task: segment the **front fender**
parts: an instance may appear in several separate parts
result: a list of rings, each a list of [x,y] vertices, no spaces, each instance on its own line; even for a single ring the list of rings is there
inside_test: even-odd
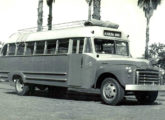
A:
[[[132,78],[133,80],[133,74],[128,74],[128,73],[125,69],[125,67],[120,67],[122,66],[118,67],[116,66],[113,66],[109,67],[103,67],[97,70],[96,73],[96,79],[95,80],[97,84],[97,81],[101,75],[105,74],[103,73],[108,73],[116,77],[116,78],[122,86],[125,86],[127,84],[132,84],[133,82]]]

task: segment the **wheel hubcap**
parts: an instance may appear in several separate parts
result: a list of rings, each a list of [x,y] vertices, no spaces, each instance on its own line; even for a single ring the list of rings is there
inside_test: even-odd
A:
[[[16,81],[16,89],[18,92],[22,92],[23,90],[24,85],[22,81],[18,79]]]
[[[112,83],[108,83],[104,85],[103,90],[103,94],[105,99],[109,100],[113,100],[116,96],[117,93],[115,85]]]

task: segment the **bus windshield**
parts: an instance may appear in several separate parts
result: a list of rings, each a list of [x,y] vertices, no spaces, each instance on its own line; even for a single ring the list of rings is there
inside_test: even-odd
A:
[[[128,42],[122,41],[117,41],[105,39],[95,39],[94,41],[96,53],[103,54],[113,54],[127,56],[129,55]]]

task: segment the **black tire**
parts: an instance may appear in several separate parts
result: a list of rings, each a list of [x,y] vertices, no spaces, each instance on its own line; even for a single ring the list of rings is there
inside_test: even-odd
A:
[[[34,91],[34,86],[26,84],[25,85],[21,77],[18,77],[14,79],[15,83],[15,90],[18,95],[22,96],[27,95],[31,95]]]
[[[101,86],[101,97],[104,103],[110,105],[115,105],[119,104],[122,100],[124,96],[124,90],[121,86],[117,81],[117,80],[114,79],[109,77],[110,78],[105,78],[102,83]]]
[[[142,91],[140,92],[135,92],[135,96],[139,103],[144,104],[150,104],[154,103],[154,102],[156,99],[158,95],[158,91]]]
[[[48,89],[48,93],[49,97],[63,98],[67,97],[66,96],[67,90],[67,88],[63,87],[57,87],[49,86]]]

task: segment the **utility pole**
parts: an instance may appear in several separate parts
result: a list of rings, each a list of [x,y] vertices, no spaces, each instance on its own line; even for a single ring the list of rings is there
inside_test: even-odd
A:
[[[37,22],[38,28],[37,26],[37,31],[42,31],[43,17],[43,0],[39,0],[38,5],[38,18]]]

